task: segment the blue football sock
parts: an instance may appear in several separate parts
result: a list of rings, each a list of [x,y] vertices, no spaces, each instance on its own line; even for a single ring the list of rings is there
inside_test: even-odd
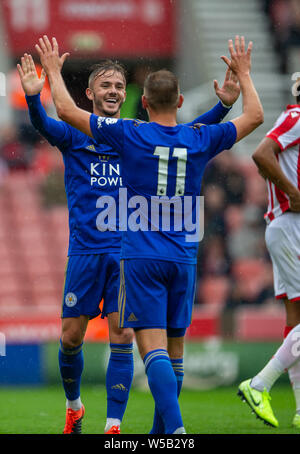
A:
[[[177,394],[177,381],[167,351],[162,349],[158,349],[147,353],[144,358],[144,363],[150,389],[154,399],[157,410],[162,419],[165,428],[164,433],[171,434],[177,429],[184,426],[183,425]]]
[[[133,355],[133,344],[117,344],[111,343],[110,346],[111,352],[107,369],[106,376],[107,404],[107,418],[112,418],[122,420],[126,408],[133,377],[134,368]]]
[[[80,389],[81,377],[83,369],[84,363],[82,348],[83,343],[76,347],[71,349],[65,349],[60,341],[59,358],[59,366],[63,385],[66,397],[69,400],[73,400],[77,399],[80,395]]]
[[[181,390],[184,376],[183,358],[178,359],[171,359],[171,363],[177,380],[177,395],[179,398]]]
[[[177,380],[177,396],[179,397],[181,391],[184,374],[183,362],[183,358],[179,358],[181,359],[171,359],[171,363]],[[163,421],[157,409],[157,407],[155,407],[155,409],[152,430],[151,428],[150,434],[164,434],[164,426]]]

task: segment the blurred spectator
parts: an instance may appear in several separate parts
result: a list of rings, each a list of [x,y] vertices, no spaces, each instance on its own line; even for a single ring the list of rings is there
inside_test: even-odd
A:
[[[34,172],[39,174],[43,176],[47,176],[51,172],[57,169],[62,173],[64,172],[63,161],[61,154],[46,141],[42,140],[35,146],[35,154],[30,167]]]
[[[238,161],[234,154],[229,150],[225,151],[212,160],[205,172],[203,185],[204,189],[207,184],[216,184],[223,189],[225,196],[225,201],[226,205],[236,204],[240,204],[244,203],[245,193],[246,188],[245,185],[245,179],[239,168]]]
[[[10,170],[25,170],[29,167],[33,152],[32,148],[28,147],[22,142],[20,133],[14,125],[5,126],[1,131],[0,156]]]
[[[208,184],[203,188],[204,204],[204,240],[209,237],[213,235],[218,235],[225,236],[226,232],[226,227],[224,217],[224,212],[226,205],[226,195],[224,189],[218,184],[216,185],[212,184]]]
[[[299,47],[300,45],[300,7],[299,0],[290,0],[286,3],[288,4],[289,20],[287,36],[287,46],[295,46]]]
[[[275,299],[274,293],[273,276],[273,270],[271,262],[270,261],[266,263],[265,264],[265,269],[263,275],[262,287],[261,290],[257,296],[256,300],[256,304],[270,304],[274,303]]]
[[[271,27],[274,35],[276,46],[275,46],[280,55],[281,61],[281,69],[283,73],[298,71],[297,64],[289,61],[296,49],[296,61],[300,61],[300,5],[299,0],[264,0],[263,3],[265,12],[267,13],[270,19]]]
[[[261,264],[262,273],[255,278],[250,276],[248,280],[244,275],[232,278],[231,287],[225,306],[225,310],[230,309],[234,309],[242,305],[259,305],[273,303],[275,300],[274,296],[273,277],[273,273],[271,263],[262,261]]]
[[[220,235],[215,235],[208,238],[201,249],[199,249],[198,262],[199,260],[198,271],[198,276],[221,276],[228,275],[230,271],[230,263],[226,246],[226,242],[224,241],[224,237]]]
[[[198,276],[199,278],[207,273],[210,274],[219,274],[226,273],[228,268],[226,261],[226,247],[225,243],[226,231],[226,227],[224,217],[226,195],[222,187],[218,185],[208,184],[203,188],[204,202],[204,236],[199,246],[198,255]]]
[[[246,188],[245,203],[257,206],[258,209],[260,210],[259,219],[265,227],[264,214],[266,212],[268,196],[267,187],[265,180],[257,172],[253,176],[249,176],[246,183]]]
[[[56,168],[51,170],[46,177],[41,186],[42,203],[45,208],[50,208],[59,205],[66,205],[67,201],[66,198],[63,173],[60,168]]]
[[[238,308],[238,306],[244,305],[255,304],[255,297],[251,297],[251,294],[249,294],[249,281],[242,279],[244,280],[232,281],[231,284],[231,290],[226,301],[225,310]]]
[[[31,170],[42,177],[40,188],[43,205],[47,208],[58,205],[67,205],[64,181],[64,165],[61,153],[56,150],[46,141],[42,140],[37,146],[35,150],[35,157],[31,165]]]
[[[270,272],[270,260],[265,246],[264,235],[265,227],[264,214],[266,210],[267,196],[265,183],[252,162],[242,161],[230,152],[221,154],[212,161],[205,174],[202,192],[204,196],[204,223],[205,227],[203,240],[200,244],[198,255],[198,283],[197,302],[201,304],[209,304],[215,295],[208,297],[205,290],[214,280],[222,295],[228,295],[224,299],[224,309],[226,314],[241,304],[263,304],[274,299],[272,270]]]
[[[229,253],[231,261],[234,261],[243,258],[264,258],[266,254],[264,235],[264,226],[261,220],[261,211],[256,205],[247,205],[240,208],[240,222],[229,230],[227,240]],[[227,219],[229,223],[231,222],[228,215]]]

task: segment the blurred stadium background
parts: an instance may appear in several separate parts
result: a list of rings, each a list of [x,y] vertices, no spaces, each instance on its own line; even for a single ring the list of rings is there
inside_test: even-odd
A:
[[[30,125],[24,98],[16,70],[16,64],[24,52],[31,52],[37,62],[34,46],[41,34],[57,37],[61,52],[68,51],[72,54],[63,70],[65,81],[75,100],[82,108],[91,109],[84,93],[90,66],[100,59],[108,57],[122,61],[128,69],[128,97],[121,116],[144,118],[138,102],[144,77],[150,69],[164,67],[174,70],[179,76],[186,101],[180,113],[180,122],[189,121],[216,103],[212,79],[223,82],[225,67],[219,56],[227,53],[227,40],[239,34],[254,42],[253,59],[253,77],[265,110],[265,123],[229,152],[225,152],[213,161],[206,170],[203,187],[205,199],[205,235],[199,250],[198,283],[193,321],[187,333],[185,368],[185,386],[200,389],[234,384],[251,375],[263,365],[281,341],[284,324],[284,307],[273,297],[272,270],[264,239],[264,213],[267,201],[266,184],[258,174],[250,156],[285,105],[294,102],[291,94],[292,76],[300,67],[300,1],[293,0],[95,0],[0,0],[0,7],[0,204],[0,329],[2,344],[0,354],[0,385],[59,383],[57,352],[60,333],[60,311],[68,238],[68,219],[63,179],[63,165],[60,153],[40,137]],[[103,383],[108,355],[106,322],[98,318],[89,324],[85,346],[85,368],[82,382]],[[135,385],[145,386],[143,367],[137,356]],[[56,116],[47,85],[43,92],[43,101],[50,115]],[[242,108],[239,100],[228,118],[235,116]]]

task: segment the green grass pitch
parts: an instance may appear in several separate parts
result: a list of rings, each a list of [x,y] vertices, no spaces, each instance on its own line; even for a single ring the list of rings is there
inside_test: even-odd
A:
[[[273,388],[272,393],[272,406],[281,426],[277,429],[266,426],[252,414],[248,406],[239,399],[236,394],[237,388],[222,388],[206,391],[191,391],[183,389],[180,402],[184,423],[188,434],[296,434],[298,430],[292,429],[291,424],[295,407],[293,395],[290,386],[281,385]],[[0,388],[0,434],[60,434],[63,430],[65,414],[65,399],[61,386],[30,388]],[[144,434],[149,432],[153,414],[153,402],[150,393],[132,390],[121,429],[123,434]],[[106,412],[106,395],[104,387],[90,386],[84,385],[82,389],[82,399],[85,405],[86,413],[83,423],[83,434],[102,434],[104,428]]]

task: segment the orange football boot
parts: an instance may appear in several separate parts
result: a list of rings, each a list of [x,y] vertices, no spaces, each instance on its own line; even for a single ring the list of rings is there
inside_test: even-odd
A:
[[[120,427],[115,425],[113,426],[109,429],[109,430],[104,433],[106,434],[118,434],[122,433],[120,431]]]
[[[81,409],[76,411],[71,409],[72,408],[67,408],[66,413],[66,420],[64,429],[63,434],[81,434],[82,422],[83,416],[84,418],[85,409],[83,405],[82,405]]]

